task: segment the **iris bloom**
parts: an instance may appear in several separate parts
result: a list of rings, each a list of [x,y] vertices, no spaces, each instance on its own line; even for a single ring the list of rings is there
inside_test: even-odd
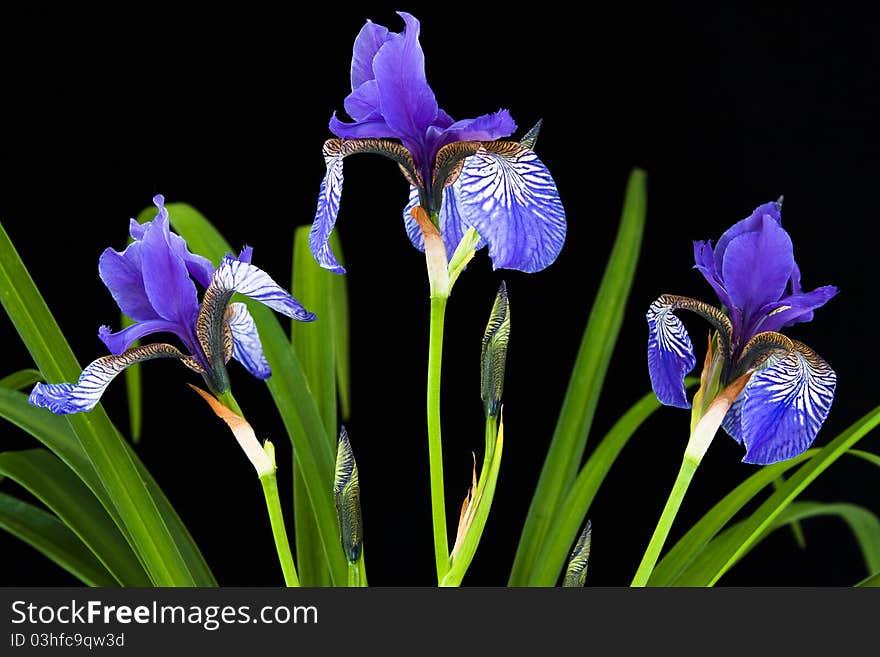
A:
[[[246,246],[237,258],[227,255],[216,269],[206,258],[190,253],[184,239],[170,231],[168,215],[162,195],[152,199],[158,208],[158,216],[143,225],[131,219],[130,234],[134,241],[122,253],[107,248],[99,258],[99,274],[123,313],[136,323],[114,334],[105,325],[99,329],[99,337],[113,354],[95,360],[85,368],[77,383],[37,384],[30,395],[30,402],[59,414],[84,412],[93,409],[111,380],[131,364],[155,358],[177,358],[190,369],[202,375],[213,392],[218,395],[230,389],[225,364],[234,357],[255,377],[266,380],[271,375],[253,319],[244,303],[230,303],[231,297],[237,292],[261,302],[277,311],[300,321],[312,321],[316,318],[264,272],[251,264],[252,249]],[[185,352],[168,343],[154,343],[130,348],[134,341],[154,333],[173,333],[184,346]],[[202,303],[198,304],[196,283],[205,288]]]
[[[419,41],[419,21],[409,14],[400,12],[406,28],[398,34],[368,20],[355,40],[351,70],[352,91],[343,103],[353,122],[345,122],[333,115],[329,129],[339,138],[326,141],[323,151],[327,169],[320,191],[316,215],[310,234],[310,248],[321,267],[344,274],[327,241],[337,219],[343,180],[343,158],[354,153],[368,152],[381,154],[397,162],[410,185],[410,198],[403,214],[407,232],[414,246],[423,251],[422,233],[409,211],[418,204],[426,210],[441,232],[448,254],[452,254],[467,230],[473,227],[487,246],[495,268],[510,268],[528,272],[540,271],[554,261],[563,244],[566,230],[565,215],[553,178],[532,149],[538,130],[531,131],[522,142],[495,141],[512,134],[517,127],[507,110],[456,121],[440,108],[425,76],[424,56]]]
[[[812,320],[814,311],[838,293],[835,286],[824,286],[807,293],[802,289],[800,268],[795,263],[791,238],[781,225],[781,201],[758,206],[750,216],[729,228],[713,247],[712,242],[694,242],[695,266],[715,290],[724,310],[689,298],[664,294],[651,305],[646,317],[649,325],[648,362],[653,389],[661,403],[689,409],[683,379],[697,364],[691,341],[682,323],[673,313],[680,309],[692,311],[707,319],[716,330],[703,379],[714,379],[718,391],[747,374],[751,377],[726,414],[722,425],[731,436],[746,446],[745,462],[767,464],[794,458],[810,446],[830,410],[836,386],[836,374],[826,362],[809,347],[779,333],[781,329]]]

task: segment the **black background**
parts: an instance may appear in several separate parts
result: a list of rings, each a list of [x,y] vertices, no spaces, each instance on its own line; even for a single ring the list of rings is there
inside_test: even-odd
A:
[[[478,389],[480,339],[495,291],[503,277],[509,285],[513,323],[505,402],[506,443],[501,480],[485,536],[465,583],[503,585],[560,405],[579,339],[613,239],[628,171],[638,165],[649,172],[648,222],[638,273],[588,448],[647,389],[644,313],[652,299],[667,291],[712,300],[711,290],[692,268],[691,240],[714,238],[757,205],[785,194],[784,215],[807,288],[836,283],[842,292],[807,324],[789,331],[820,352],[839,373],[837,399],[816,444],[821,446],[876,404],[876,204],[878,125],[876,17],[850,7],[699,9],[682,5],[565,10],[544,3],[527,13],[471,3],[465,7],[406,7],[421,19],[428,77],[441,106],[457,119],[509,107],[522,131],[544,118],[538,152],[553,173],[568,214],[568,240],[557,262],[539,275],[495,271],[481,252],[456,287],[448,313],[443,398],[446,483],[451,525],[469,480],[470,451],[482,449],[482,414]],[[106,246],[124,247],[127,224],[157,194],[193,204],[217,224],[232,244],[252,244],[257,265],[286,282],[294,227],[311,221],[323,168],[320,150],[331,111],[343,109],[353,39],[366,17],[399,31],[402,25],[389,6],[349,9],[320,2],[300,18],[244,10],[187,15],[155,8],[98,13],[33,9],[4,15],[0,216],[82,364],[106,352],[95,335],[99,324],[117,322],[117,310],[97,276],[97,257]],[[408,188],[394,165],[379,157],[349,159],[340,222],[352,307],[353,418],[348,423],[361,474],[369,579],[375,585],[431,584],[433,574],[423,398],[427,335],[427,294],[423,258],[406,240],[400,213]],[[222,585],[277,585],[281,583],[258,483],[226,431],[183,384],[198,381],[176,363],[155,362],[144,367],[146,417],[140,453],[194,534]],[[688,413],[664,408],[638,432],[611,472],[589,512],[594,526],[590,584],[628,584],[671,486],[686,440]],[[774,535],[722,580],[725,584],[851,584],[866,575],[859,553],[843,523],[830,519],[806,523],[807,550],[799,551],[787,530]],[[721,433],[710,449],[682,507],[672,540],[749,473],[740,447]],[[879,512],[877,468],[846,456],[809,488],[804,498],[856,502]],[[282,490],[289,487],[290,449],[265,387],[234,367],[235,393],[259,433],[277,445]],[[66,584],[76,580],[16,540],[2,535],[3,585]],[[6,317],[0,319],[5,372],[32,365]],[[104,396],[111,418],[127,426],[122,380]],[[32,447],[33,441],[6,426],[2,447]],[[688,321],[699,348],[705,326]],[[878,451],[877,432],[859,446]]]

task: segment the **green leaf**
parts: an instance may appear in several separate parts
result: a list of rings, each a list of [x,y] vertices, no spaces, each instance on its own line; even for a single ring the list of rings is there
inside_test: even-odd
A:
[[[789,524],[811,518],[826,516],[836,516],[843,520],[849,527],[859,546],[866,564],[867,572],[872,573],[880,570],[880,521],[875,514],[862,507],[846,503],[805,502],[793,502],[773,520],[760,536],[748,545],[738,558],[737,563],[742,559],[772,532]],[[708,576],[707,572],[722,554],[735,548],[738,533],[748,521],[741,521],[727,529],[709,543],[677,581],[677,585],[689,586],[691,581],[702,581]],[[730,564],[722,575],[728,571],[734,564]]]
[[[45,449],[35,449],[0,453],[0,475],[10,478],[26,489],[46,505],[82,542],[97,558],[115,578],[119,584],[126,586],[150,586],[150,581],[139,561],[109,515],[91,492],[65,464]]]
[[[525,585],[536,565],[550,526],[580,467],[592,421],[624,315],[638,259],[646,214],[646,173],[635,168],[630,176],[617,236],[585,330],[553,437],[531,504],[518,548],[509,583],[512,587]]]
[[[854,449],[849,450],[849,454],[853,455],[877,466],[880,467],[880,456],[873,453],[862,450]]]
[[[294,239],[292,281],[292,294],[309,310],[317,315],[317,321],[310,323],[291,321],[291,343],[313,395],[328,438],[337,434],[336,343],[335,339],[336,325],[334,313],[337,307],[332,295],[338,290],[334,279],[344,278],[320,267],[313,258],[308,245],[309,226],[302,226],[296,229]],[[295,537],[299,577],[303,586],[326,586],[330,583],[329,573],[324,565],[324,555],[302,474],[294,466],[294,501]]]
[[[66,419],[30,405],[25,395],[14,391],[0,389],[0,416],[32,435],[64,462],[96,496],[124,534],[125,530],[117,511]],[[166,522],[174,540],[195,578],[196,586],[217,586],[216,581],[192,537],[180,518],[150,474],[130,447],[129,451],[141,477]]]
[[[88,549],[82,543],[73,532],[54,516],[47,512],[7,494],[0,493],[0,527],[30,545],[89,586],[102,587],[116,587],[118,583]]]
[[[774,521],[765,535],[787,524],[811,518],[826,516],[837,516],[847,524],[858,544],[864,560],[868,574],[880,571],[880,520],[873,512],[860,506],[847,503],[826,503],[804,501],[800,502],[792,502]]]
[[[289,340],[272,310],[251,299],[244,299],[257,326],[264,351],[273,372],[267,384],[292,443],[295,462],[299,468],[318,524],[322,547],[335,585],[343,585],[347,580],[347,566],[337,535],[337,524],[332,492],[335,455],[301,366],[291,348]],[[226,254],[234,252],[226,241],[208,220],[190,205],[177,203],[167,205],[172,226],[187,242],[192,252],[200,254],[217,264]]]
[[[350,326],[347,281],[347,276],[332,274],[330,279],[332,290],[330,297],[333,305],[332,314],[336,376],[340,410],[343,421],[347,421],[351,413],[350,339]],[[344,265],[344,259],[341,245],[339,241],[337,228],[330,236],[330,245],[339,262]]]
[[[12,390],[22,390],[30,387],[42,380],[42,376],[38,370],[32,369],[24,369],[0,379],[0,388],[4,388]]]
[[[583,467],[560,507],[550,526],[543,548],[527,582],[527,586],[554,586],[566,562],[570,548],[582,526],[596,493],[622,450],[639,427],[661,405],[652,391],[645,395],[622,416],[598,444]],[[688,389],[700,381],[696,378],[690,377],[685,381]]]
[[[880,572],[878,572],[861,581],[854,586],[861,587],[880,587]]]
[[[125,533],[142,561],[153,583],[157,585],[194,585],[195,581],[150,493],[145,488],[126,444],[100,405],[91,412],[66,416],[68,421],[114,504],[125,527]],[[76,381],[82,370],[4,229],[0,225],[0,300],[42,374],[50,382]]]
[[[648,582],[648,586],[672,586],[679,576],[705,547],[742,508],[746,505],[759,493],[790,469],[816,454],[819,450],[813,449],[793,459],[760,468],[712,507],[666,554],[655,567]]]
[[[140,442],[143,422],[142,405],[143,394],[142,389],[142,371],[140,363],[135,363],[124,370],[129,416],[129,425],[130,433],[133,443],[137,444]],[[135,322],[123,314],[120,321],[123,328],[131,325]],[[136,340],[131,344],[132,348],[141,345],[140,340]]]
[[[692,573],[690,567],[676,583],[691,586],[712,586],[762,536],[764,532],[805,488],[860,439],[880,423],[880,406],[861,418],[814,455],[777,490],[746,520],[730,535],[730,539],[709,559],[701,559],[698,571],[696,565]]]

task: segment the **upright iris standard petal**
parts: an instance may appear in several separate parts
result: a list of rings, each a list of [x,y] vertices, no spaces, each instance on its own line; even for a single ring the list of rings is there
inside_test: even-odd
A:
[[[261,380],[267,380],[271,375],[271,369],[265,356],[255,323],[245,304],[241,303],[233,303],[228,306],[225,315],[225,319],[231,331],[233,342],[233,348],[232,357],[239,361],[249,373]]]
[[[385,122],[397,135],[414,155],[419,151],[428,128],[437,118],[439,108],[434,94],[426,80],[424,56],[419,40],[420,22],[408,13],[398,12],[405,24],[404,33],[391,35],[376,54],[373,60],[373,73],[377,83],[382,114]]]
[[[475,228],[487,242],[494,268],[509,268],[531,273],[545,268],[555,260],[563,245],[566,233],[565,213],[554,181],[547,168],[532,150],[513,142],[498,142],[484,145],[476,154],[466,159],[461,173],[453,186],[464,223]]]
[[[172,250],[170,242],[170,230],[167,214],[160,214],[146,229],[142,238],[141,263],[145,291],[153,308],[160,317],[183,326],[189,326],[197,314],[199,306],[196,289],[182,258]]]
[[[723,263],[727,248],[732,240],[744,234],[759,231],[763,224],[764,218],[769,217],[781,226],[781,201],[776,201],[759,205],[748,217],[736,223],[723,233],[719,239],[714,251],[715,271],[720,275],[723,268]]]
[[[366,82],[375,81],[375,75],[373,71],[373,60],[381,47],[387,40],[389,35],[389,30],[383,26],[378,25],[368,19],[357,36],[354,43],[351,70],[351,85],[353,92]]]
[[[836,387],[836,373],[818,354],[800,342],[792,341],[795,347],[787,356],[777,359],[765,369],[754,374],[743,393],[741,435],[747,449],[744,462],[760,464],[769,464],[789,459],[801,454],[811,445],[830,410]]]
[[[96,406],[109,383],[127,367],[136,363],[157,358],[176,358],[183,361],[187,366],[196,371],[200,371],[199,366],[190,358],[171,345],[158,343],[136,347],[120,355],[105,356],[94,361],[85,368],[76,384],[65,383],[55,384],[37,383],[29,397],[29,402],[33,405],[46,408],[56,414],[69,414],[90,411]]]
[[[646,318],[649,326],[648,355],[649,373],[653,389],[661,403],[681,408],[690,408],[691,404],[687,399],[684,379],[697,364],[690,338],[683,324],[674,313],[675,307],[665,297],[661,297],[649,306]]]
[[[742,311],[746,322],[753,318],[765,304],[779,300],[784,293],[794,265],[793,246],[789,235],[771,216],[764,216],[759,230],[745,233],[734,238],[730,241],[723,259],[722,276],[727,290],[734,305]]]

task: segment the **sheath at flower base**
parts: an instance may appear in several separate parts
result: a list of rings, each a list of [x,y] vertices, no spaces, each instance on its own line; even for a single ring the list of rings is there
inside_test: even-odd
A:
[[[112,354],[95,360],[85,368],[77,383],[36,384],[29,398],[31,404],[47,408],[57,414],[85,412],[94,408],[109,383],[129,365],[154,358],[176,358],[193,371],[202,375],[214,395],[224,394],[230,388],[225,364],[234,357],[256,378],[266,380],[271,375],[254,322],[244,303],[229,303],[236,292],[256,300],[289,317],[302,321],[313,321],[315,317],[265,273],[251,263],[252,248],[246,246],[237,258],[228,254],[216,269],[206,258],[190,253],[184,239],[170,231],[168,215],[162,195],[153,198],[158,210],[157,217],[143,225],[131,219],[130,232],[133,241],[122,253],[107,248],[99,258],[99,275],[124,314],[136,323],[114,334],[104,325],[98,334]],[[174,333],[186,351],[167,343],[153,343],[130,348],[134,341],[154,333]],[[198,303],[196,282],[205,289],[202,302]]]
[[[647,314],[649,328],[648,361],[652,386],[661,403],[689,409],[683,379],[697,364],[689,334],[673,312],[680,309],[695,312],[709,321],[716,331],[703,375],[703,410],[729,385],[748,374],[750,378],[723,418],[723,428],[746,448],[745,463],[768,464],[797,457],[812,444],[831,407],[836,386],[836,374],[826,362],[807,345],[782,335],[779,330],[812,320],[814,312],[839,292],[835,286],[823,286],[806,293],[802,288],[800,271],[794,259],[792,241],[781,223],[781,201],[758,206],[750,216],[727,229],[713,248],[712,241],[694,243],[695,266],[712,286],[725,310],[685,297],[663,295],[652,304]]]
[[[487,245],[494,267],[536,272],[553,263],[563,245],[566,231],[565,213],[552,176],[531,148],[537,136],[537,126],[520,142],[495,140],[511,135],[517,127],[507,110],[456,121],[440,108],[425,76],[424,56],[419,41],[420,22],[409,13],[399,13],[406,27],[398,34],[368,20],[355,40],[351,70],[352,91],[343,103],[353,122],[341,121],[334,113],[329,128],[338,138],[324,143],[324,159],[327,167],[310,236],[310,248],[319,265],[337,273],[345,273],[327,244],[338,215],[343,179],[343,158],[354,153],[378,153],[396,161],[410,185],[410,197],[403,213],[407,234],[415,247],[424,250],[421,230],[409,211],[417,205],[423,207],[440,230],[450,258],[469,229],[474,228],[480,239],[475,248]]]

